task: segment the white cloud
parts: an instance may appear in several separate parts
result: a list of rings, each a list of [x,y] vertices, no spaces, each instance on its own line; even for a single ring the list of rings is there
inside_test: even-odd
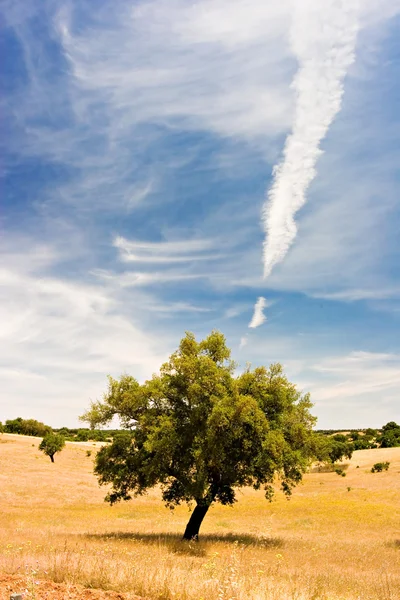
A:
[[[35,248],[31,247],[29,253],[15,257],[8,255],[13,270],[3,267],[0,279],[1,296],[0,317],[2,324],[0,331],[1,346],[0,359],[2,366],[2,395],[1,406],[3,418],[16,417],[16,410],[23,417],[34,416],[55,425],[76,423],[77,417],[86,407],[90,398],[100,395],[104,389],[108,372],[118,377],[124,369],[140,379],[151,376],[167,356],[168,342],[160,331],[156,335],[146,328],[146,321],[142,317],[146,304],[146,298],[130,296],[130,305],[111,288],[74,281],[63,278],[29,272],[30,261],[35,262]],[[42,255],[40,247],[37,254]]]
[[[306,201],[306,192],[316,173],[316,163],[321,151],[319,146],[334,118],[340,109],[343,92],[343,81],[349,67],[354,60],[355,43],[358,23],[357,2],[349,0],[345,3],[338,3],[333,0],[324,3],[306,2],[296,3],[293,13],[293,21],[291,31],[291,43],[292,49],[299,62],[299,69],[292,85],[296,95],[296,102],[293,129],[286,141],[283,160],[279,165],[275,167],[273,184],[268,193],[268,202],[264,209],[263,219],[266,235],[264,247],[264,276],[268,276],[274,265],[283,260],[297,233],[294,217],[296,213]]]
[[[131,7],[128,3],[120,3],[118,11],[99,10],[97,24],[80,35],[73,31],[67,11],[61,11],[58,19],[60,35],[77,84],[86,95],[76,108],[81,119],[88,115],[92,92],[102,96],[120,123],[156,122],[161,124],[178,120],[180,128],[205,129],[230,137],[238,135],[249,139],[278,134],[289,125],[291,100],[287,90],[287,75],[292,65],[286,41],[286,34],[290,3],[249,3],[242,0],[218,0],[202,2],[193,5],[181,0],[172,2],[160,0]],[[114,48],[113,52],[104,53],[104,47]],[[117,135],[121,134],[121,127],[117,127]]]
[[[362,300],[370,300],[400,298],[400,286],[394,286],[390,288],[382,288],[378,286],[370,289],[350,289],[329,293],[317,292],[311,295],[314,297],[328,300],[348,302],[352,302]]]
[[[268,287],[280,290],[295,290],[317,297],[347,302],[360,299],[367,300],[395,297],[399,295],[399,287],[391,275],[391,262],[397,262],[396,255],[397,224],[395,213],[399,201],[395,183],[391,181],[395,171],[390,160],[390,151],[381,151],[382,163],[373,155],[358,165],[352,161],[352,153],[370,144],[368,140],[374,129],[365,128],[366,138],[347,126],[337,128],[320,166],[318,181],[314,183],[310,196],[311,209],[300,216],[298,237],[283,262],[275,268],[267,281]],[[339,159],[335,156],[347,131],[355,146],[342,151]],[[374,133],[379,138],[379,131]]]
[[[202,239],[170,241],[168,242],[146,242],[130,241],[120,236],[115,239],[113,245],[120,251],[120,259],[124,262],[159,263],[172,263],[189,262],[203,260],[215,260],[221,258],[221,253],[215,253],[216,243],[210,240]],[[213,253],[203,253],[207,250],[213,250]]]
[[[263,335],[262,330],[254,331],[244,353],[247,360],[255,366],[260,364],[267,365],[273,362],[281,362],[289,378],[303,392],[310,392],[314,406],[312,411],[318,418],[317,426],[324,429],[333,428],[378,427],[390,420],[400,420],[400,413],[398,403],[398,393],[400,382],[400,353],[376,352],[369,350],[351,351],[352,341],[341,336],[340,347],[327,330],[303,335],[295,335],[289,332],[279,333],[271,329],[268,336]],[[369,339],[368,344],[369,349],[374,346],[373,340]]]
[[[173,283],[189,281],[209,277],[205,274],[193,274],[180,271],[166,270],[151,272],[128,271],[121,273],[117,273],[98,269],[92,271],[92,274],[99,279],[107,281],[118,287],[126,288],[137,287],[146,287],[162,283]]]
[[[266,299],[263,297],[259,297],[256,303],[254,308],[254,312],[251,320],[248,326],[250,328],[256,328],[263,324],[267,319],[263,312],[267,305]]]
[[[239,349],[240,349],[244,348],[247,344],[248,343],[248,339],[247,336],[242,336],[244,337],[241,337],[239,345]]]
[[[380,400],[381,395],[385,395],[389,392],[398,390],[400,385],[400,355],[394,354],[359,351],[343,356],[327,358],[314,365],[313,369],[327,377],[327,381],[325,385],[318,384],[314,386],[314,398],[321,402],[340,402],[344,398],[356,403],[357,398],[374,395],[377,402]]]

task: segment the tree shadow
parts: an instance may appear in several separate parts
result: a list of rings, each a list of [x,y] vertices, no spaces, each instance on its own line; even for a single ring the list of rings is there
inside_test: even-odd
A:
[[[331,473],[336,472],[337,469],[340,469],[344,471],[348,469],[349,467],[349,463],[339,463],[329,464],[319,463],[315,465],[314,465],[310,468],[309,473]]]
[[[241,546],[255,546],[265,548],[281,548],[284,542],[281,538],[258,535],[229,533],[225,534],[201,534],[198,541],[184,541],[181,534],[163,532],[159,533],[117,532],[110,532],[108,533],[87,533],[80,536],[90,540],[128,540],[141,542],[150,545],[165,546],[169,552],[180,554],[187,554],[197,556],[205,556],[208,546],[214,543],[237,544]]]

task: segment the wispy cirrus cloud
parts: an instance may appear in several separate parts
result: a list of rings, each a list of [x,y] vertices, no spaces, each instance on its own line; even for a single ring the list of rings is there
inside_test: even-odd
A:
[[[120,258],[123,262],[158,263],[182,263],[196,261],[217,259],[221,258],[220,254],[215,252],[217,246],[214,240],[202,239],[156,242],[131,241],[119,236],[114,239],[113,245],[119,250]]]
[[[6,399],[6,405],[2,406],[2,418],[16,417],[16,410],[23,417],[35,416],[47,422],[49,411],[53,411],[52,423],[60,426],[75,419],[90,398],[98,396],[104,388],[105,378],[109,372],[118,374],[126,369],[141,378],[151,375],[167,355],[168,337],[159,332],[156,337],[146,328],[143,316],[146,299],[140,295],[130,301],[135,303],[134,308],[111,286],[99,285],[97,281],[89,282],[70,280],[61,276],[44,275],[40,268],[43,258],[43,248],[30,246],[28,254],[8,255],[8,264],[0,269],[0,317],[3,324],[0,330],[2,374],[2,398]],[[190,310],[184,305],[173,309]],[[46,266],[53,261],[47,256]],[[154,297],[146,300],[154,304]]]
[[[207,274],[199,274],[174,270],[163,270],[147,272],[143,271],[125,271],[121,273],[117,273],[114,271],[109,271],[96,269],[91,272],[97,279],[112,283],[118,287],[126,288],[143,287],[149,287],[161,284],[169,284],[189,282],[202,278],[207,279]]]
[[[340,402],[342,398],[352,399],[363,398],[367,395],[379,395],[391,390],[394,395],[400,386],[400,355],[391,353],[383,353],[360,351],[354,351],[344,356],[327,358],[314,365],[313,369],[326,377],[326,384],[323,388],[320,384],[314,387],[314,395],[320,401]]]

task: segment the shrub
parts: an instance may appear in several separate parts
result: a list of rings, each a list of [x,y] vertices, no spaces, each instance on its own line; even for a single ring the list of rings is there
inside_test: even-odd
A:
[[[377,462],[379,463],[375,463],[371,469],[371,473],[386,471],[388,470],[390,463],[391,462]]]
[[[343,469],[339,468],[335,468],[335,473],[339,475],[340,476],[345,477],[346,475],[346,474]]]

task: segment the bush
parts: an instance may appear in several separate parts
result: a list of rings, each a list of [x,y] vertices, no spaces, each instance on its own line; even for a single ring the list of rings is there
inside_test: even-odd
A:
[[[339,468],[335,468],[335,473],[339,475],[340,476],[345,477],[346,475],[346,474],[343,469]]]
[[[379,463],[375,463],[371,469],[371,473],[386,471],[388,470],[390,463],[391,462],[377,462]]]

